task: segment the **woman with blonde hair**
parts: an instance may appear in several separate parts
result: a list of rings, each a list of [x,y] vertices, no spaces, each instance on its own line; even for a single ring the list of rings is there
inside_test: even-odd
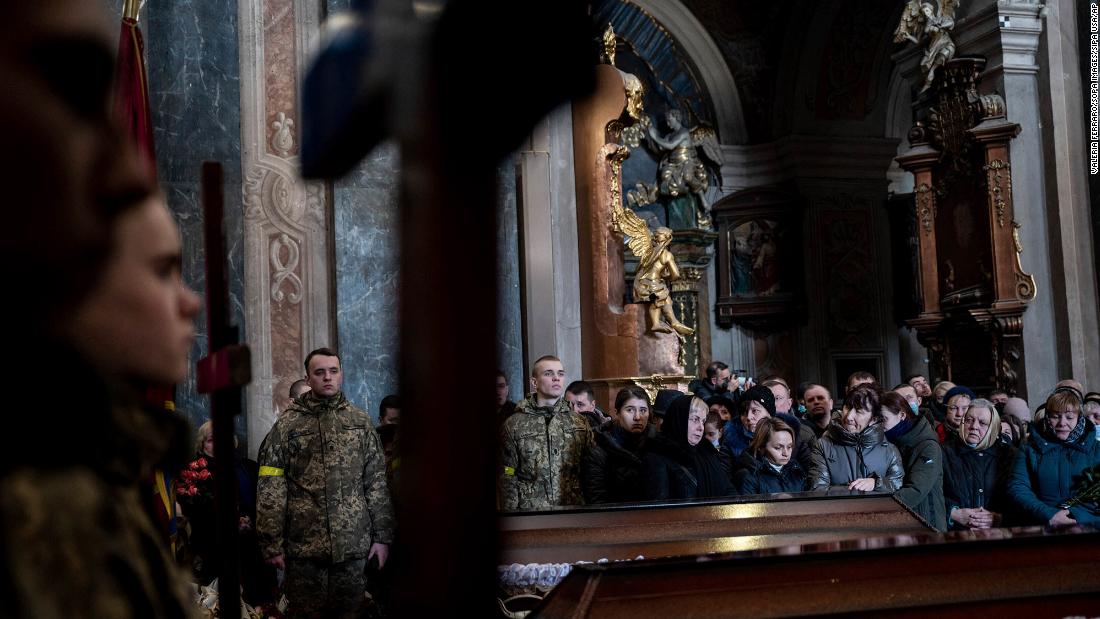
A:
[[[805,489],[806,473],[793,456],[797,442],[794,430],[781,419],[769,417],[759,421],[750,446],[739,457],[741,466],[735,475],[735,484],[743,495],[801,492]]]
[[[959,427],[956,440],[945,441],[943,445],[944,457],[944,494],[949,523],[952,529],[982,529],[1013,524],[1015,508],[1009,498],[1006,487],[1016,455],[1016,449],[1000,439],[1001,418],[994,404],[986,399],[977,399],[972,402]]]

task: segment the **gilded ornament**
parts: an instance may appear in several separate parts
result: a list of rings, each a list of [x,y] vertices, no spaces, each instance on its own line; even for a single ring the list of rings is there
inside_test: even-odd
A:
[[[607,64],[614,66],[615,64],[616,46],[616,36],[612,24],[609,23],[603,34],[603,41],[605,58],[607,59]]]
[[[1036,283],[1033,275],[1024,272],[1022,266],[1021,257],[1023,250],[1019,235],[1019,231],[1022,226],[1017,221],[1012,221],[1013,229],[1013,238],[1016,251],[1016,266],[1015,270],[1017,285],[1017,297],[1022,301],[1031,301],[1036,297],[1037,291]]]
[[[915,190],[917,214],[926,233],[931,233],[934,217],[934,198],[932,194],[932,188],[926,183],[922,183]]]
[[[626,95],[626,108],[628,115],[636,121],[642,120],[644,113],[644,87],[640,79],[632,74],[624,74],[624,84]]]
[[[1003,160],[995,159],[982,168],[987,172],[987,181],[990,200],[995,207],[998,226],[1003,229],[1007,207],[1007,199],[1011,199],[1011,176],[1008,172],[1010,165]]]
[[[620,191],[620,178],[622,161],[628,153],[625,148],[621,147],[609,156],[612,173],[611,189],[612,229],[626,238],[632,254],[640,259],[634,282],[633,292],[635,301],[647,303],[648,331],[654,333],[669,333],[674,331],[680,336],[691,335],[695,330],[680,322],[674,314],[668,283],[680,279],[681,275],[674,257],[667,247],[672,239],[672,230],[663,226],[651,233],[647,223],[631,210],[623,207]]]

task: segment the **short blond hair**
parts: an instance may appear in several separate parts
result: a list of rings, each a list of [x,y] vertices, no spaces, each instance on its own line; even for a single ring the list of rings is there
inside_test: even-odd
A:
[[[205,441],[212,437],[213,430],[212,421],[208,420],[201,425],[200,425],[196,433],[195,454],[205,454],[204,449],[203,451]],[[234,447],[236,448],[239,444],[236,436],[234,433]]]

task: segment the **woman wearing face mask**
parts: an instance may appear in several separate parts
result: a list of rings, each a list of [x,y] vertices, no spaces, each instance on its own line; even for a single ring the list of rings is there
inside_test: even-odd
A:
[[[587,503],[611,503],[640,501],[644,498],[642,483],[642,460],[652,436],[651,426],[649,425],[650,411],[649,397],[644,390],[636,386],[628,386],[620,390],[616,397],[612,419],[606,422],[595,431],[595,446],[589,449],[583,462],[582,488]]]
[[[1025,513],[1025,519],[1033,523],[1060,526],[1100,523],[1100,514],[1095,503],[1085,502],[1066,508],[1064,504],[1081,491],[1080,485],[1083,471],[1100,465],[1100,441],[1096,441],[1093,423],[1080,415],[1081,398],[1073,388],[1059,388],[1047,399],[1044,417],[1036,422],[1028,440],[1015,459],[1008,485],[1008,492],[1014,503]]]
[[[943,455],[936,433],[926,419],[914,414],[909,402],[898,393],[890,392],[883,395],[880,403],[885,437],[897,448],[901,455],[905,473],[903,485],[894,493],[897,499],[922,517],[940,531],[946,531],[947,525],[943,494]]]
[[[735,477],[735,485],[742,494],[748,495],[801,492],[805,489],[806,473],[793,456],[796,442],[794,430],[782,420],[775,418],[766,418],[759,422],[750,447],[740,457],[742,464]]]
[[[705,402],[698,398],[685,395],[675,400],[669,407],[659,433],[651,443],[650,449],[644,457],[644,486],[645,498],[650,500],[719,497],[733,494],[726,468],[712,444],[704,440],[704,427],[708,412]]]
[[[1015,511],[1006,493],[1006,486],[1017,451],[1010,445],[1000,440],[997,430],[1002,420],[993,403],[983,399],[973,401],[960,426],[958,440],[944,442],[944,495],[951,527],[977,529],[1011,525],[1013,518],[1008,515]]]
[[[821,490],[840,485],[851,490],[868,491],[876,490],[895,491],[903,486],[904,472],[898,450],[885,438],[878,396],[874,388],[869,386],[859,386],[846,395],[840,422],[831,423],[814,449],[809,480],[812,489]]]

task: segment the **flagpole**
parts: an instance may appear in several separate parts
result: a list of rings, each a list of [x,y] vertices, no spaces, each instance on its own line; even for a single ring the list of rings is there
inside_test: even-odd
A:
[[[140,7],[139,0],[124,0],[123,14],[123,18],[132,20],[136,22],[137,21]]]

